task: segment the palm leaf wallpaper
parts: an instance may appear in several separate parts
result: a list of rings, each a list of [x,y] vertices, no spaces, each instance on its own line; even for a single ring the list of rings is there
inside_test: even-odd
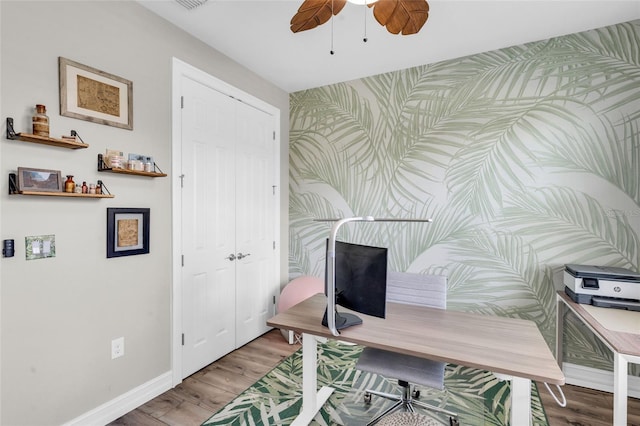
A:
[[[330,226],[313,218],[363,216],[404,218],[431,217],[434,223],[356,223],[341,227],[340,240],[389,247],[389,269],[446,274],[449,278],[449,309],[524,318],[535,321],[552,348],[555,336],[555,291],[562,288],[562,271],[566,263],[607,265],[639,270],[640,196],[640,20],[622,24],[290,94],[290,277],[306,274],[324,276],[324,249]],[[601,344],[572,318],[567,316],[565,361],[602,369],[612,369],[611,356]]]

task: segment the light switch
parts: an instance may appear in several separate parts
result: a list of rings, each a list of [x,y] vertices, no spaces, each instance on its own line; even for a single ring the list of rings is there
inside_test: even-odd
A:
[[[26,246],[25,254],[26,260],[31,260],[52,257],[56,257],[55,242],[55,235],[41,235],[37,236],[29,236],[25,237],[25,248]]]

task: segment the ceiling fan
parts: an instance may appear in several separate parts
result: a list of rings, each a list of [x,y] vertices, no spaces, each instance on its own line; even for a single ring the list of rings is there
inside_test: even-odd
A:
[[[429,6],[426,0],[379,0],[375,1],[363,0],[348,0],[362,4],[366,2],[368,7],[373,9],[374,18],[392,34],[410,35],[418,33],[429,17]],[[296,13],[292,18],[290,26],[292,32],[296,33],[314,28],[327,22],[333,16],[338,14],[346,4],[347,0],[305,0]]]

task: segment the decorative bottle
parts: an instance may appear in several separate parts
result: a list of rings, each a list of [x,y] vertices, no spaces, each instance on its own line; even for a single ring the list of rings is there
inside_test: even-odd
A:
[[[33,115],[32,120],[33,134],[38,136],[49,137],[49,118],[46,114],[46,109],[45,105],[37,104],[36,107],[36,113]]]
[[[75,183],[73,180],[73,175],[67,175],[67,179],[65,182],[65,192],[69,193],[73,193],[75,189]]]
[[[85,194],[89,193],[88,192],[88,187],[85,180],[84,182],[83,180],[82,186],[82,190],[81,192]]]

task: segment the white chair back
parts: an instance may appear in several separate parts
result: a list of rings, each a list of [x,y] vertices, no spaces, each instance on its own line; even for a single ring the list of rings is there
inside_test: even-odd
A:
[[[447,289],[447,277],[445,276],[402,272],[388,272],[387,277],[387,301],[404,304],[415,305],[446,309]]]

